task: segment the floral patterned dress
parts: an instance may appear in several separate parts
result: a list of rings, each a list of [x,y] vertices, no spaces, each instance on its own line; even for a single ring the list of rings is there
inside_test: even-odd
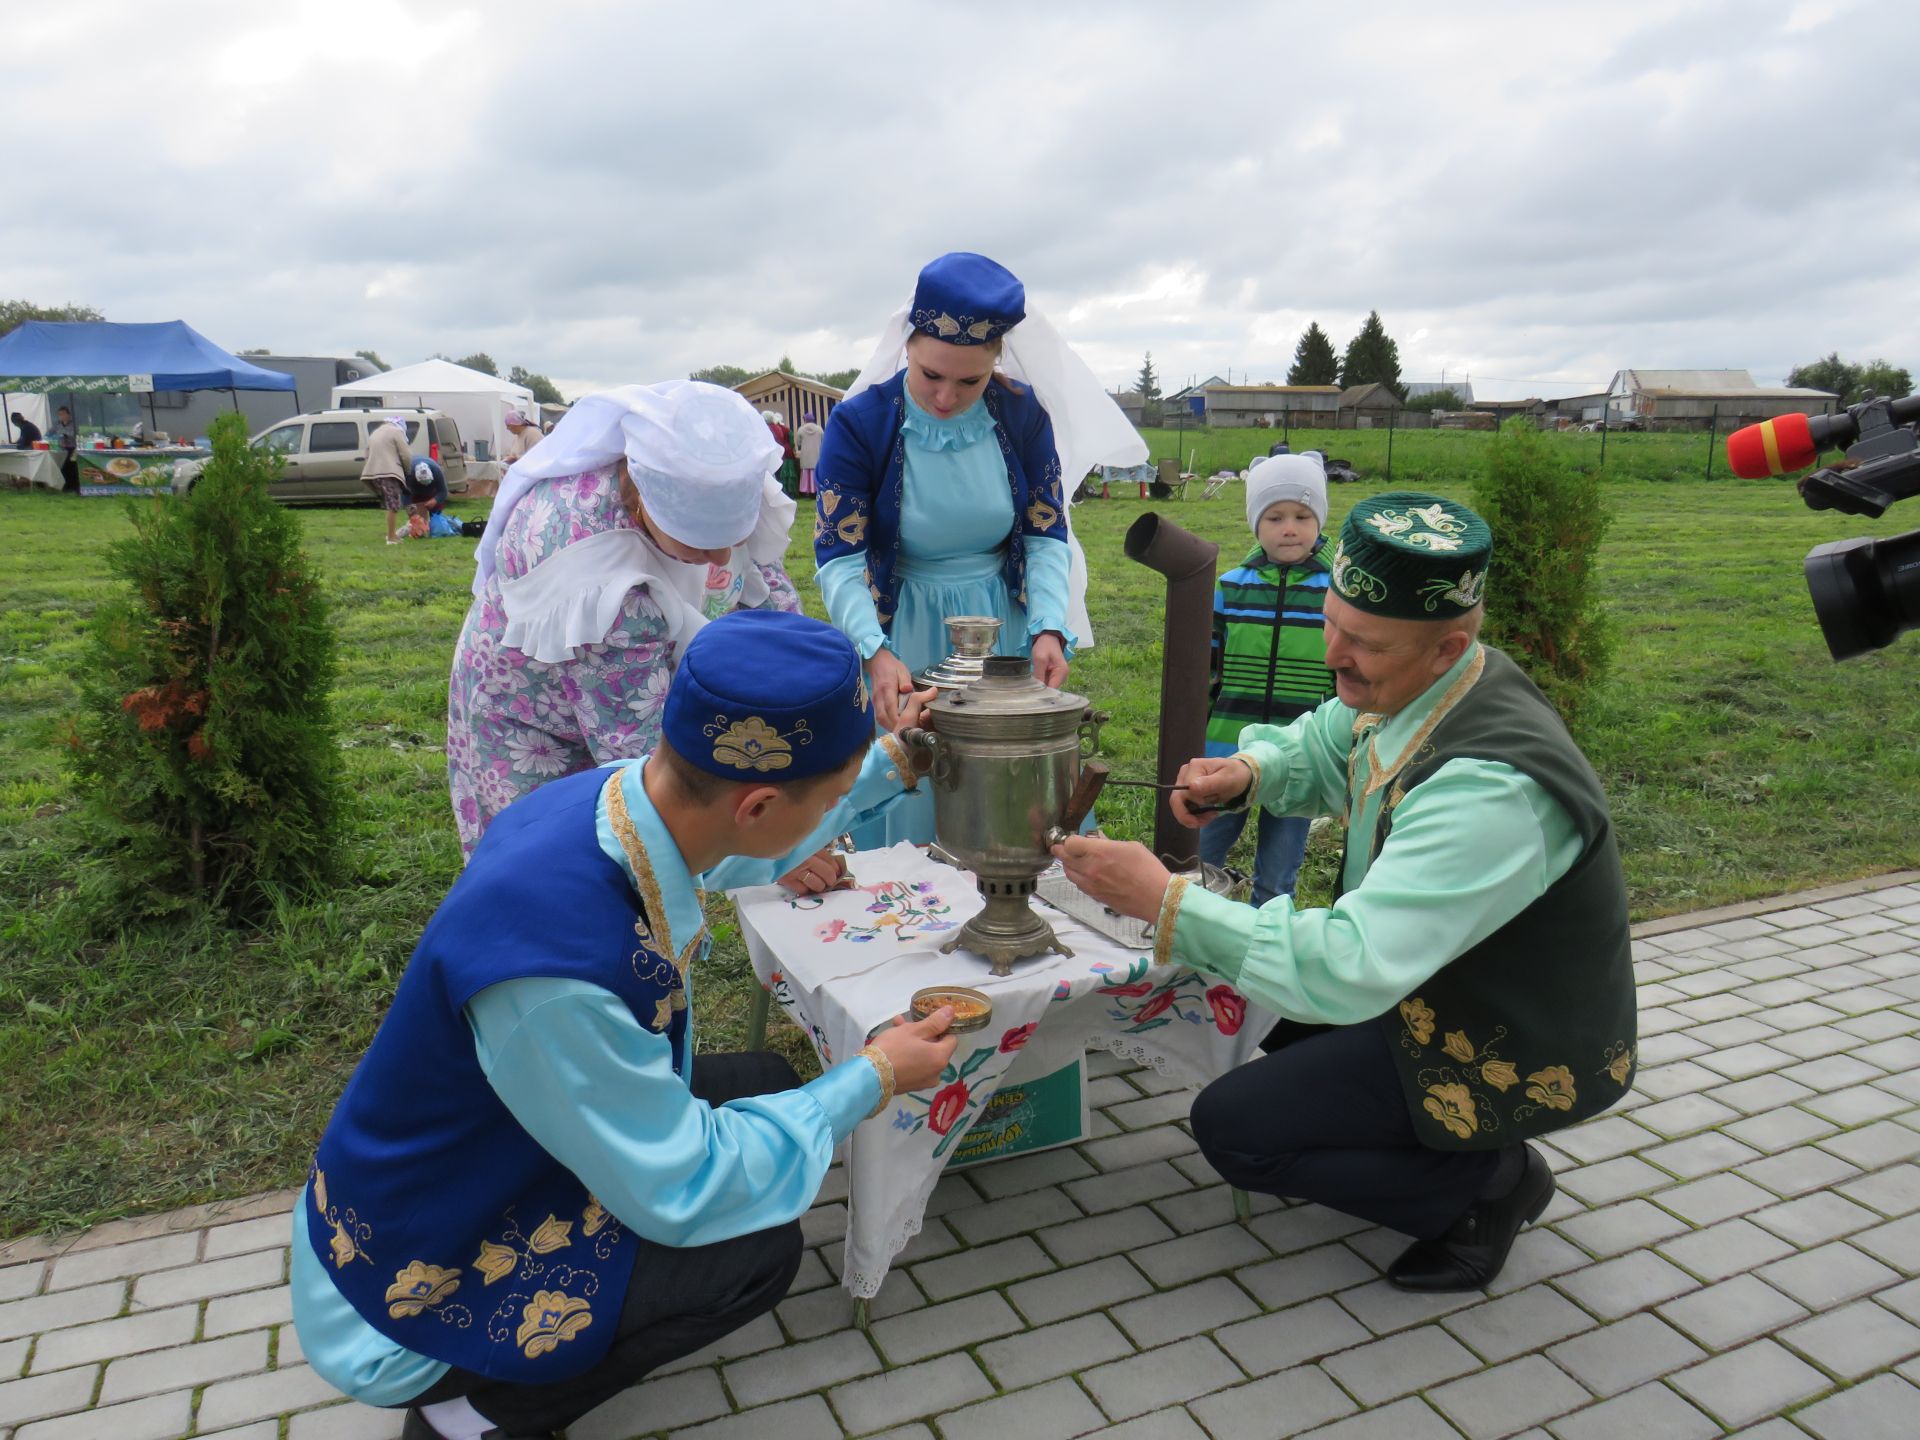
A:
[[[449,684],[447,752],[451,798],[463,854],[470,855],[491,819],[515,799],[547,781],[614,760],[646,755],[657,745],[667,687],[678,658],[662,611],[643,586],[629,590],[617,617],[602,642],[578,648],[572,660],[542,663],[501,642],[508,622],[500,589],[502,579],[518,579],[551,554],[599,532],[637,527],[620,498],[617,473],[609,468],[538,482],[518,503],[499,537],[496,572],[470,608],[457,644]],[[798,612],[801,606],[790,579],[778,565],[760,565],[771,597],[762,608]],[[718,568],[709,574],[709,614],[724,613],[739,593],[740,578]]]

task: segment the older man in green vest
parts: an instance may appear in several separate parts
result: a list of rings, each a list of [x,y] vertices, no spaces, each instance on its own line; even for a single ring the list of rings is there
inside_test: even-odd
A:
[[[1286,726],[1248,726],[1233,757],[1195,760],[1183,769],[1173,808],[1190,825],[1207,806],[1345,816],[1347,844],[1333,906],[1300,910],[1284,895],[1255,910],[1170,874],[1144,846],[1080,837],[1055,850],[1080,888],[1121,912],[1157,922],[1155,958],[1215,975],[1283,1018],[1263,1056],[1214,1083],[1196,1099],[1191,1122],[1204,1155],[1227,1180],[1242,1189],[1315,1201],[1413,1237],[1387,1274],[1403,1290],[1448,1291],[1483,1288],[1502,1268],[1517,1231],[1543,1213],[1555,1190],[1550,1168],[1527,1140],[1586,1118],[1618,1102],[1633,1082],[1636,1021],[1624,881],[1603,790],[1551,705],[1507,657],[1478,640],[1492,536],[1479,515],[1442,497],[1400,491],[1363,500],[1347,517],[1333,561],[1325,631],[1337,697]]]

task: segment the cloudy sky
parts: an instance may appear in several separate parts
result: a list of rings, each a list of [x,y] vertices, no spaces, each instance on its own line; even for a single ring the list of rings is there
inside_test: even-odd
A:
[[[372,347],[393,364],[478,349],[553,376],[568,393],[724,363],[857,366],[924,261],[953,248],[1001,259],[1109,383],[1130,381],[1149,349],[1168,387],[1210,372],[1282,380],[1300,330],[1316,318],[1341,347],[1374,307],[1399,343],[1405,379],[1471,378],[1481,396],[1555,395],[1601,386],[1621,367],[1749,367],[1764,384],[1826,351],[1920,366],[1920,7],[1909,0],[1335,5],[1066,3],[679,5],[545,0],[539,5],[67,2],[12,7],[0,115],[14,155],[0,243],[0,297],[93,304],[113,320],[185,319],[226,347],[331,354]]]

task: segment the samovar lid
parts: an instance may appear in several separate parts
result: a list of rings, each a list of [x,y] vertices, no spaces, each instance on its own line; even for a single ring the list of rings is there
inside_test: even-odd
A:
[[[955,691],[943,691],[929,706],[937,714],[978,718],[1057,715],[1070,712],[1077,717],[1085,711],[1088,702],[1082,696],[1050,688],[1033,675],[1031,659],[1023,656],[990,656],[981,661],[981,677]]]
[[[999,618],[982,616],[948,616],[944,621],[955,652],[915,677],[916,689],[935,688],[944,694],[965,687],[981,677],[985,660],[992,654],[1002,622]]]

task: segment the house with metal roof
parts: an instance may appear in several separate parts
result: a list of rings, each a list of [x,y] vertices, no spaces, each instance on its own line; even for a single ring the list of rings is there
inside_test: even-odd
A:
[[[1313,428],[1336,428],[1339,417],[1341,391],[1339,386],[1239,385],[1215,384],[1203,391],[1205,422],[1212,427],[1229,428],[1291,426]]]
[[[1634,422],[1656,429],[1724,429],[1792,413],[1826,413],[1837,405],[1839,397],[1825,391],[1801,387],[1758,387],[1748,370],[1664,370],[1628,369],[1617,372],[1610,386],[1607,401],[1611,424]]]

